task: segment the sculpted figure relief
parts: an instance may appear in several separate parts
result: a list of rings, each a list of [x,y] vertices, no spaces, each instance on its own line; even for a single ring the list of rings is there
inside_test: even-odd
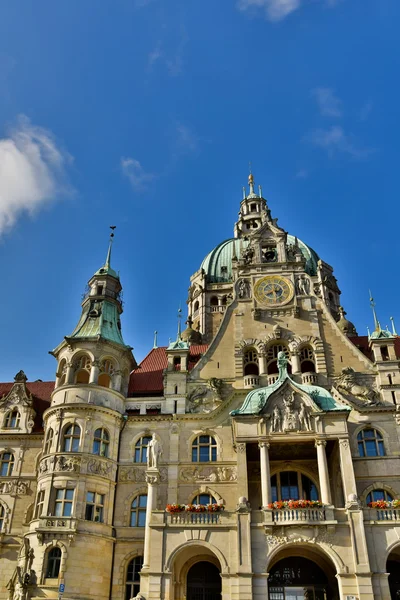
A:
[[[276,403],[272,411],[270,430],[271,433],[276,433],[296,431],[312,431],[312,423],[309,409],[303,400],[296,400],[295,392],[287,390],[282,399],[282,405],[280,406]]]
[[[273,410],[271,427],[271,431],[274,432],[281,432],[282,430],[282,417],[281,412],[278,406],[276,405]]]
[[[250,290],[250,285],[248,280],[246,279],[240,279],[238,285],[238,295],[240,299],[245,299],[250,298],[251,293]]]
[[[360,400],[368,403],[369,404],[374,404],[379,403],[379,395],[373,388],[366,385],[358,384],[356,380],[356,373],[352,367],[343,368],[341,375],[337,381],[336,384],[337,389],[354,396]]]
[[[156,437],[155,433],[153,433],[152,438],[148,445],[147,460],[147,464],[148,468],[153,468],[157,469],[159,464],[159,460],[162,452],[161,446]]]

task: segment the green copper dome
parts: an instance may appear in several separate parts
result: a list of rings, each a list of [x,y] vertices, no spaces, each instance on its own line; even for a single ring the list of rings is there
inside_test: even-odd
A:
[[[238,259],[241,259],[241,254],[247,246],[249,242],[243,239],[232,238],[224,241],[212,250],[204,259],[200,268],[206,272],[208,282],[212,283],[227,282],[232,281],[232,260],[235,254]],[[310,275],[315,275],[317,271],[317,263],[319,258],[315,251],[305,244],[302,240],[297,239],[299,247],[306,261],[305,271]],[[287,244],[295,244],[295,237],[289,234],[287,234]]]

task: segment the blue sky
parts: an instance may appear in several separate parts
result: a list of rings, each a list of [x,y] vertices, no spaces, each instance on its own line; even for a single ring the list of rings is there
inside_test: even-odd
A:
[[[112,266],[120,270],[124,293],[123,333],[139,361],[151,347],[155,328],[161,345],[176,333],[176,313],[180,302],[185,306],[190,275],[197,270],[205,254],[231,234],[251,160],[255,177],[280,225],[313,247],[335,270],[346,311],[362,335],[372,322],[367,289],[372,289],[383,326],[393,314],[400,328],[398,262],[399,176],[399,73],[398,30],[400,3],[395,0],[90,0],[14,0],[0,5],[0,255],[2,278],[0,305],[1,356],[0,381],[10,380],[21,367],[31,380],[54,378],[55,364],[48,352],[72,331],[79,317],[81,295],[90,276],[105,260],[109,225],[117,225]]]

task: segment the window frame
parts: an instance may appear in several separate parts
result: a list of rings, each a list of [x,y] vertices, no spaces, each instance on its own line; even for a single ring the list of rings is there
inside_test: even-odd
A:
[[[374,489],[372,490],[367,494],[365,498],[365,502],[367,506],[371,502],[375,502],[381,500],[387,501],[391,501],[395,499],[394,498],[391,492],[383,488],[377,488],[379,489]],[[374,498],[374,494],[377,493],[381,493],[382,491],[383,495],[377,498]]]
[[[61,548],[58,546],[54,546],[46,552],[46,560],[45,579],[58,579],[60,572],[61,568],[62,552]],[[54,557],[50,555],[55,552],[58,551],[59,555]],[[50,571],[50,566],[52,567]]]
[[[375,428],[371,427],[365,427],[359,431],[357,435],[357,443],[358,453],[361,458],[374,458],[379,457],[386,456],[385,446],[383,437],[381,433]],[[371,441],[376,453],[368,453],[368,449],[371,448]],[[370,436],[365,436],[365,432],[373,432],[374,435]]]
[[[97,492],[91,491],[86,491],[85,516],[85,520],[88,521],[103,523],[104,521],[105,494],[101,494]],[[93,499],[89,499],[89,494],[93,495]]]
[[[5,416],[4,421],[4,428],[7,429],[15,429],[19,428],[21,417],[19,410],[16,408],[14,408],[7,412]],[[15,417],[14,425],[13,423],[14,417]]]
[[[297,500],[320,500],[320,491],[316,482],[303,472],[289,469],[291,470],[284,470],[275,472],[271,477],[271,494],[272,502],[278,501]],[[303,478],[307,478],[307,479],[315,489],[317,498],[312,497],[312,492],[309,494],[310,498],[306,498],[306,490],[304,485]],[[292,496],[283,498],[282,491],[282,487],[297,488],[298,497]],[[289,474],[296,474],[297,483],[282,484],[281,475]],[[276,482],[276,486],[272,484],[275,477]],[[275,487],[276,493],[274,490]]]
[[[54,501],[54,516],[59,517],[73,517],[73,512],[74,506],[73,506],[75,494],[75,488],[67,487],[63,488],[57,488],[56,491]],[[67,497],[69,492],[72,492],[71,497]],[[66,509],[67,507],[69,507],[69,515]],[[61,507],[59,513],[58,515],[58,507]]]
[[[152,435],[144,435],[139,437],[136,443],[135,441],[133,462],[139,464],[147,464],[147,459],[148,445],[152,438]],[[149,441],[145,445],[142,441],[146,439]],[[137,460],[137,456],[138,456],[140,460]]]
[[[62,452],[79,452],[80,448],[81,440],[81,427],[76,423],[70,423],[65,426],[63,433],[62,440]],[[74,446],[74,440],[78,440],[78,446],[76,449]],[[77,428],[79,431],[79,435],[75,432]],[[70,429],[72,430],[71,434],[67,433]],[[68,444],[68,440],[71,442]],[[70,446],[69,448],[66,446]]]
[[[192,442],[191,447],[191,462],[196,463],[217,462],[218,456],[218,446],[216,438],[210,434],[202,434],[197,436]],[[205,456],[204,449],[208,447],[208,459],[201,458]],[[209,438],[208,439],[207,443],[204,439],[202,442],[201,438],[205,438]]]
[[[3,504],[1,502],[0,505],[0,533],[4,532],[4,531],[6,520],[7,513],[5,508]]]
[[[10,477],[13,472],[15,461],[14,455],[12,452],[5,450],[0,455],[0,477]],[[11,458],[8,459],[4,458],[7,456]]]
[[[108,431],[105,427],[101,427],[96,429],[93,437],[92,454],[107,458],[109,454],[110,440],[110,436]],[[96,444],[98,444],[98,451],[95,451]],[[96,436],[97,433],[100,432],[100,434]]]
[[[214,497],[212,493],[208,492],[200,492],[192,499],[191,504],[198,504],[203,505],[214,504],[218,504],[218,500]],[[205,498],[201,499],[202,495],[203,497]],[[206,498],[205,497],[208,497],[208,499]]]
[[[34,513],[34,519],[39,519],[42,515],[44,509],[45,495],[45,491],[46,490],[42,489],[37,492],[37,494]]]
[[[45,440],[43,453],[46,455],[50,453],[51,453],[51,448],[53,443],[54,437],[54,432],[53,428],[50,427],[47,431]]]
[[[130,527],[145,527],[145,523],[147,506],[148,495],[145,493],[138,493],[132,500],[130,508]],[[145,505],[141,504],[143,498],[145,498]],[[133,505],[137,502],[136,506]]]
[[[130,560],[127,566],[126,572],[125,583],[125,600],[129,600],[135,597],[139,594],[140,590],[140,572],[143,566],[143,556],[137,555]],[[130,575],[130,569],[132,572],[132,579],[127,579]],[[132,564],[132,570],[130,568]],[[137,580],[135,577],[137,574]]]

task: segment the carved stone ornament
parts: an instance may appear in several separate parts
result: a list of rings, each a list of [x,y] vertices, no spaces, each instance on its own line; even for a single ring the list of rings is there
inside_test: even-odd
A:
[[[187,403],[186,408],[188,413],[202,413],[206,414],[211,412],[221,404],[221,398],[215,392],[212,386],[215,386],[215,380],[213,384],[207,383],[207,385],[202,385],[198,386],[189,392],[187,399]],[[217,386],[220,386],[218,382]]]
[[[341,375],[336,382],[335,386],[340,392],[351,395],[359,400],[368,404],[376,404],[380,403],[379,393],[371,387],[366,385],[357,383],[357,378],[356,373],[352,367],[342,368]]]
[[[28,585],[36,583],[36,579],[34,571],[32,569],[32,565],[34,558],[34,552],[30,545],[29,538],[24,538],[21,544],[18,555],[17,565],[11,578],[6,586],[9,592],[9,600],[28,600]]]
[[[290,389],[286,389],[281,399],[278,400],[273,408],[270,423],[270,433],[279,433],[299,431],[313,431],[310,413],[310,409],[302,399],[300,399],[296,393]]]
[[[273,535],[269,533],[269,529],[267,527],[268,532],[266,535],[266,540],[270,551],[278,545],[290,543],[308,543],[313,544],[317,543],[326,544],[331,547],[335,540],[334,533],[329,532],[327,527],[318,527],[317,529],[312,527],[290,527],[284,532],[282,527],[281,535]]]
[[[119,481],[124,482],[146,483],[146,473],[144,468],[138,467],[121,467],[119,471]],[[160,476],[160,482],[167,482],[167,468],[162,466],[159,470]]]
[[[302,275],[296,279],[295,287],[296,289],[296,294],[299,295],[309,295],[310,293],[310,282],[309,278],[305,275]]]
[[[91,473],[103,476],[104,477],[109,476],[112,470],[112,464],[107,462],[95,459],[92,459],[88,461],[87,469],[88,473]]]
[[[244,443],[240,443],[236,444],[236,452],[239,453],[245,453],[246,451],[246,444]]]
[[[236,290],[237,288],[237,297],[241,300],[247,300],[251,298],[251,286],[249,280],[245,278],[241,278],[237,283]]]
[[[54,471],[63,472],[79,472],[79,468],[81,463],[81,457],[61,455],[55,458]],[[42,468],[42,464],[41,462],[40,469]],[[45,458],[43,462],[47,462]],[[45,468],[44,464],[43,468]]]
[[[29,482],[25,482],[21,480],[17,479],[13,479],[9,480],[0,482],[0,495],[9,495],[13,497],[27,495],[29,488]]]
[[[160,483],[160,474],[157,470],[152,471],[154,472],[146,471],[145,476],[145,480],[148,485],[156,485]]]
[[[211,467],[186,467],[181,469],[179,477],[181,481],[189,483],[200,482],[208,482],[212,483],[219,482],[232,482],[237,480],[237,471],[236,467],[226,467],[222,466],[217,468]]]

